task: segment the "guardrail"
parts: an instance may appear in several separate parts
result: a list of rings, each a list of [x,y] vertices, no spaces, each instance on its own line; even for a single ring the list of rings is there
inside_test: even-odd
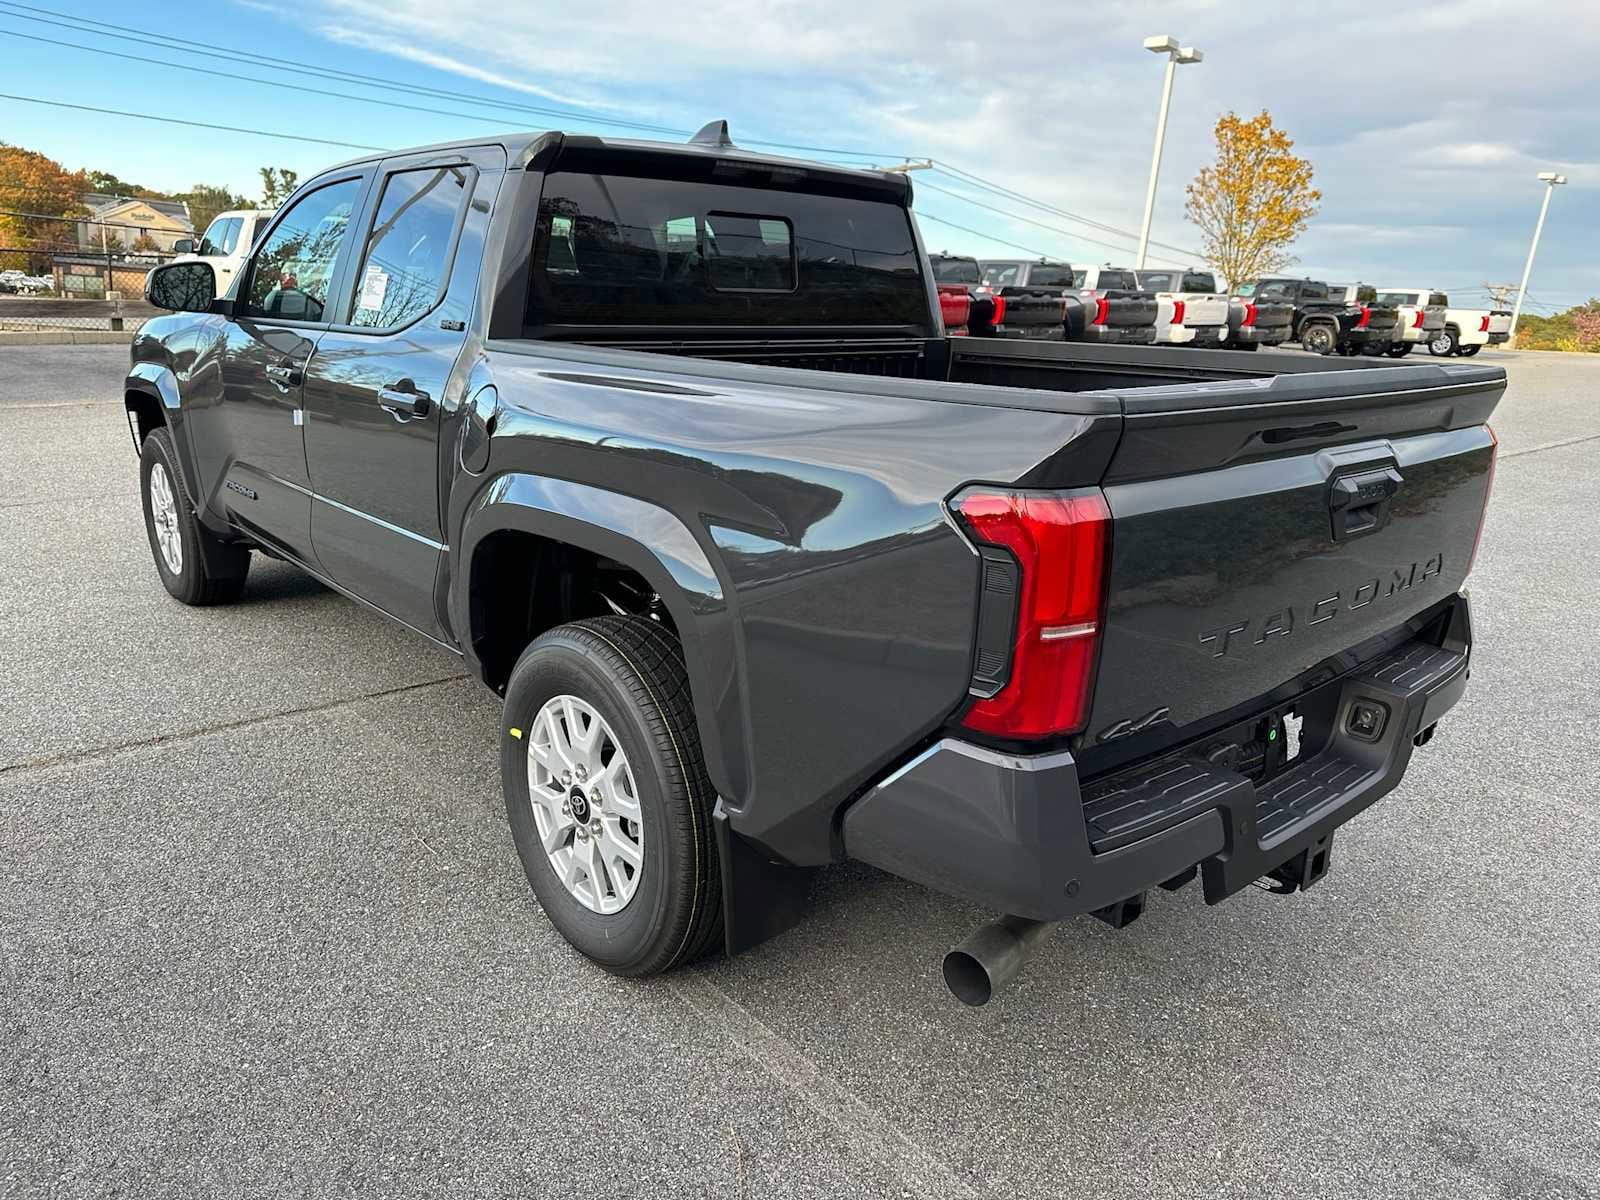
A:
[[[9,295],[0,295],[0,330],[76,329],[118,331],[135,329],[162,311],[142,300],[78,300]]]

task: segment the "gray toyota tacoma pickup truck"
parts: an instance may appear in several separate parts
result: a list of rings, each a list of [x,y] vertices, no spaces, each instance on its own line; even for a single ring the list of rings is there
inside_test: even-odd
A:
[[[608,970],[635,977],[757,943],[800,917],[813,867],[856,858],[999,914],[944,961],[947,982],[973,1004],[1009,980],[1049,923],[1087,913],[1119,926],[1139,916],[1147,890],[1197,884],[1210,904],[1254,883],[1289,894],[1324,875],[1337,829],[1393,788],[1466,684],[1472,642],[1465,583],[1490,489],[1496,443],[1486,422],[1506,386],[1501,369],[944,336],[906,177],[748,153],[716,122],[683,146],[548,133],[491,138],[363,158],[322,172],[285,203],[223,296],[205,262],[163,265],[148,276],[148,299],[169,310],[137,335],[124,391],[155,568],[168,592],[189,605],[236,600],[256,553],[287,561],[456,655],[505,701],[499,740],[510,835],[547,917],[573,945]]]

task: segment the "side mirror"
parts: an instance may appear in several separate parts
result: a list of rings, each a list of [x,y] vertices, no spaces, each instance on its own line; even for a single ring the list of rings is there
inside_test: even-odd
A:
[[[196,239],[192,238],[179,238],[173,244],[173,251],[178,254],[186,254],[195,252],[196,244]]]
[[[167,263],[148,272],[145,283],[145,300],[156,307],[179,312],[209,312],[216,295],[216,277],[211,264],[204,262]]]

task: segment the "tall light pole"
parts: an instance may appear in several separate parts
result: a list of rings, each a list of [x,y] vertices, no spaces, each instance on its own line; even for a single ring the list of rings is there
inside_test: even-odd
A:
[[[1566,184],[1566,176],[1552,172],[1540,172],[1537,178],[1547,185],[1518,293],[1508,335],[1508,344],[1513,344],[1521,311],[1526,297],[1531,272],[1554,187]]]
[[[1203,52],[1191,47],[1180,47],[1176,39],[1167,35],[1145,38],[1143,45],[1150,52],[1167,54],[1168,58],[1165,73],[1144,211],[1139,240],[1135,269],[1144,269],[1150,231],[1175,68],[1178,64],[1197,63],[1203,60]]]

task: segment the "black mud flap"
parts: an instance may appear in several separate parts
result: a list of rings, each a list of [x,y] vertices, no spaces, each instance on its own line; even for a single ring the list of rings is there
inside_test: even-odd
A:
[[[730,957],[749,949],[795,926],[807,913],[810,888],[818,868],[798,867],[774,861],[754,845],[734,833],[719,798],[712,818],[718,846],[722,884],[725,953]]]

